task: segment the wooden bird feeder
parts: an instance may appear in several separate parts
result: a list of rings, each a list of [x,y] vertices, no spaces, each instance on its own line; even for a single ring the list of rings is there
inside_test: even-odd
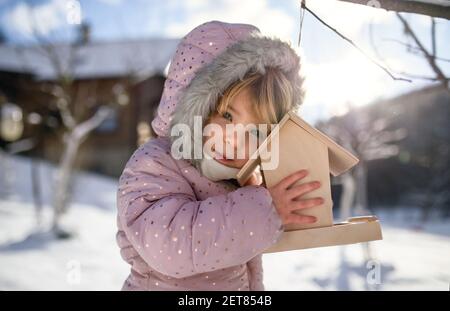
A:
[[[237,178],[240,185],[244,184],[259,165],[266,186],[271,187],[290,174],[302,169],[307,169],[309,173],[306,177],[296,182],[298,184],[316,180],[321,181],[321,187],[304,195],[302,199],[317,197],[322,197],[325,201],[323,205],[295,211],[299,214],[310,215],[317,217],[317,222],[310,224],[291,224],[285,225],[285,231],[278,242],[264,252],[268,253],[318,247],[358,243],[382,239],[381,226],[376,216],[352,217],[341,223],[333,224],[333,203],[331,195],[330,174],[337,176],[345,172],[357,164],[359,160],[353,155],[324,134],[310,125],[290,110],[274,128],[238,173]]]

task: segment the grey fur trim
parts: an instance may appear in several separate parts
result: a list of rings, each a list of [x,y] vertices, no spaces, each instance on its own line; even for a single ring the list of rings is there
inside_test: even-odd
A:
[[[234,82],[244,77],[249,70],[265,74],[265,67],[273,67],[280,68],[291,82],[294,89],[294,98],[293,109],[297,110],[303,101],[305,92],[303,88],[304,79],[300,74],[301,59],[289,44],[278,39],[264,36],[255,31],[249,37],[230,46],[210,63],[197,71],[195,76],[184,91],[176,108],[170,124],[169,135],[172,142],[178,137],[170,135],[172,127],[176,124],[187,124],[192,132],[194,128],[194,116],[202,116],[203,126],[208,117],[216,108],[217,101],[222,93]],[[193,150],[192,157],[188,160],[200,171],[200,159],[193,159]],[[192,134],[191,141],[193,147],[194,139]]]

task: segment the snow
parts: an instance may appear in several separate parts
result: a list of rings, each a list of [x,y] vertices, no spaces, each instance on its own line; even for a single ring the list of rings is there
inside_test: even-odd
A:
[[[0,290],[119,290],[129,271],[129,267],[121,258],[115,241],[116,225],[115,199],[117,180],[90,173],[77,173],[72,204],[64,223],[77,233],[72,240],[54,240],[47,230],[51,219],[51,184],[47,181],[54,173],[53,167],[47,163],[41,163],[40,169],[43,191],[43,225],[37,229],[31,193],[30,161],[22,157],[8,158],[13,174],[9,174],[12,185],[9,195],[5,195],[5,185],[0,185],[0,225]],[[377,209],[376,213],[382,221],[384,240],[371,243],[372,261],[367,262],[363,255],[363,244],[267,254],[262,257],[266,290],[449,290],[450,274],[450,219],[442,220],[436,215],[424,224],[420,221],[418,209],[399,207],[394,209]]]
[[[362,245],[354,245],[297,251],[265,255],[264,260],[265,278],[268,282],[266,286],[268,290],[379,290],[449,290],[450,274],[449,268],[450,260],[450,240],[448,236],[440,236],[423,232],[415,232],[409,229],[399,229],[383,224],[384,241],[372,242],[374,260],[368,264],[364,258]],[[373,277],[374,265],[379,267],[379,282]]]
[[[115,212],[115,197],[116,181],[99,175],[82,173],[77,176],[74,191],[73,203],[64,224],[76,232],[75,238],[68,240],[54,240],[48,230],[48,225],[37,232],[32,201],[30,177],[30,163],[26,158],[14,157],[12,166],[17,173],[14,183],[12,197],[0,199],[0,267],[0,290],[119,290],[129,272],[129,267],[121,258],[115,242],[116,225]],[[44,223],[51,223],[51,184],[42,182],[44,202],[43,215]],[[50,165],[43,163],[40,168],[41,178],[55,173]]]

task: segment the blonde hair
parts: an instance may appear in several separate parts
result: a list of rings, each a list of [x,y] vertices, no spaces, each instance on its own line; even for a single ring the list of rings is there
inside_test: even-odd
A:
[[[281,119],[293,106],[293,89],[292,85],[281,70],[271,67],[267,67],[265,74],[257,73],[248,73],[242,80],[238,80],[228,87],[222,96],[218,99],[217,112],[222,115],[227,109],[234,97],[244,90],[248,90],[253,107],[257,115],[258,119],[267,124],[277,124]]]

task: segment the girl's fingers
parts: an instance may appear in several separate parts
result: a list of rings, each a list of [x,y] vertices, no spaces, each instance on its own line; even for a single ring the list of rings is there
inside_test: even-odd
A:
[[[286,189],[292,185],[298,180],[303,178],[308,174],[307,170],[300,170],[284,178],[279,182],[277,186],[281,187],[282,189]]]
[[[286,223],[290,223],[303,224],[313,223],[317,221],[317,218],[313,216],[301,215],[299,215],[291,213],[291,214],[286,217]]]
[[[306,183],[305,184],[297,185],[287,190],[287,195],[288,199],[294,199],[314,190],[320,187],[320,182],[316,181],[312,182]]]
[[[294,201],[290,208],[291,211],[308,208],[314,207],[320,205],[324,203],[324,199],[319,197],[317,198],[307,199]]]

